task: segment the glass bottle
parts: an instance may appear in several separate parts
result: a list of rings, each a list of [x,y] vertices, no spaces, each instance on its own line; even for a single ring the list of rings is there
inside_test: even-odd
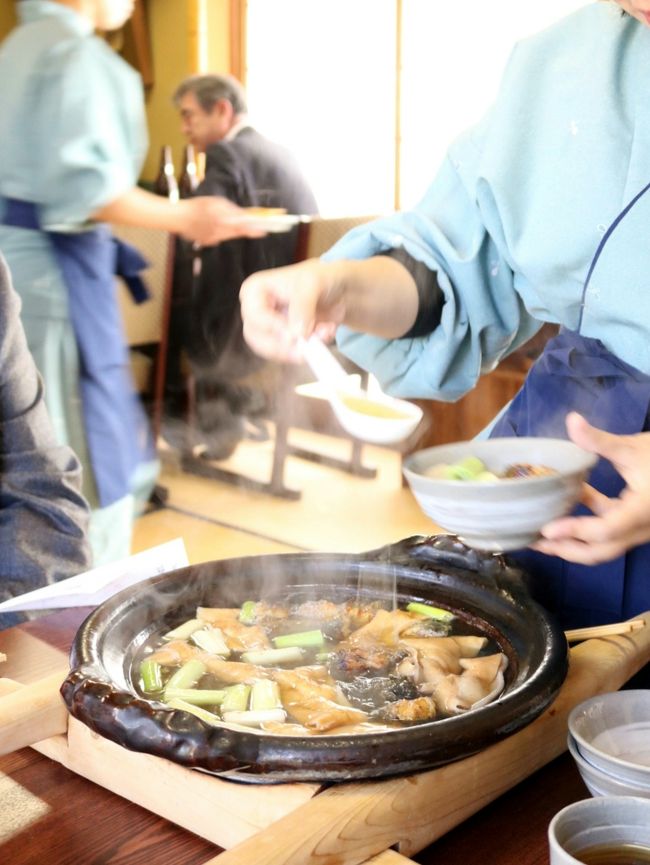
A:
[[[198,185],[198,174],[194,146],[189,144],[184,147],[184,154],[183,169],[178,182],[179,194],[181,198],[191,197]]]
[[[178,201],[179,197],[179,191],[178,184],[176,179],[172,153],[172,149],[170,145],[164,145],[161,151],[161,155],[159,171],[154,186],[154,192],[159,195],[166,197],[173,201]]]

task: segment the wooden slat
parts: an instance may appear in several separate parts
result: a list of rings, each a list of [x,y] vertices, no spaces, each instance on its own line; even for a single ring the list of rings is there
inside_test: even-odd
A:
[[[338,785],[320,792],[318,786],[301,784],[262,788],[240,785],[192,771],[152,756],[133,753],[97,736],[76,721],[70,720],[68,741],[58,736],[37,746],[74,771],[224,847],[235,845],[209,861],[215,865],[359,865],[375,858],[373,865],[397,865],[466,819],[565,750],[568,713],[576,704],[597,693],[615,690],[650,660],[650,613],[643,616],[645,628],[625,635],[587,641],[572,650],[569,674],[559,696],[541,717],[514,735],[472,757],[418,775],[381,781]]]
[[[372,856],[398,844],[399,853],[412,856],[564,751],[566,744],[568,714],[574,706],[597,693],[616,690],[650,660],[650,616],[649,612],[643,616],[647,627],[628,635],[588,641],[572,650],[569,675],[556,701],[535,721],[512,736],[471,757],[426,773],[385,781],[341,785],[329,789],[247,841],[221,854],[207,865],[359,865]]]
[[[0,648],[7,656],[7,660],[2,666],[1,670],[2,676],[27,684],[38,680],[65,666],[67,659],[67,653],[30,634],[24,630],[13,628],[6,631],[0,632]]]
[[[0,698],[0,755],[9,753],[49,737],[64,733],[67,729],[68,713],[59,691],[61,685],[69,669],[66,665],[49,676],[6,695]]]
[[[166,760],[146,754],[129,751],[95,733],[71,717],[68,732],[68,748],[59,761],[70,770],[187,829],[221,847],[228,847],[255,836],[261,829],[292,812],[320,790],[319,784],[252,785],[238,784],[201,772],[190,770]]]

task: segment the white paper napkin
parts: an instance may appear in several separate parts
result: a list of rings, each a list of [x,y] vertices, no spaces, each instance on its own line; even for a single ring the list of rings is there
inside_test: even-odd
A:
[[[31,610],[44,610],[82,606],[96,606],[119,591],[150,577],[190,565],[183,540],[178,538],[119,561],[110,563],[78,575],[10,599],[0,603],[0,612]]]

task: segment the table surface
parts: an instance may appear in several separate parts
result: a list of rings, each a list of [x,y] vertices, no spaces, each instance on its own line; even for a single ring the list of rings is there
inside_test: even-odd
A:
[[[20,865],[46,862],[50,865],[100,865],[150,865],[153,861],[170,865],[200,865],[216,855],[219,848],[88,781],[28,748],[0,758],[0,861]],[[466,865],[480,855],[482,865],[535,865],[548,862],[546,831],[552,816],[565,805],[589,795],[569,755],[564,754],[412,858],[422,865]],[[0,647],[10,658],[1,675],[17,675],[11,662],[11,648],[27,635],[65,652],[87,610],[74,610],[57,613],[2,632]],[[32,817],[11,833],[6,816],[17,796],[38,804]]]

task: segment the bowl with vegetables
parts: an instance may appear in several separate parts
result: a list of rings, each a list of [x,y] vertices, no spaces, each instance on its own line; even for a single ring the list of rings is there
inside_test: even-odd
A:
[[[544,438],[523,437],[474,440],[429,448],[413,454],[404,461],[404,474],[421,509],[439,527],[457,535],[471,547],[489,551],[509,551],[525,547],[538,537],[540,528],[549,521],[570,512],[579,499],[583,482],[596,461],[596,457],[567,440]]]

